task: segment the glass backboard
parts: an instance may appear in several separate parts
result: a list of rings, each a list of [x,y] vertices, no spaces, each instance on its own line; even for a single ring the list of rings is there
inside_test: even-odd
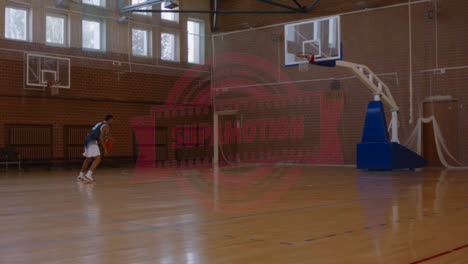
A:
[[[332,16],[334,17],[329,17],[311,20],[288,24],[285,25],[285,66],[296,65],[305,63],[309,63],[309,61],[303,58],[313,54],[316,62],[336,60],[341,59],[341,43],[340,20],[340,16]]]

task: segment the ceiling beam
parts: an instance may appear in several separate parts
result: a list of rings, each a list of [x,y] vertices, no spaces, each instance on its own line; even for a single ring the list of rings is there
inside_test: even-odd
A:
[[[117,3],[118,8],[121,13],[121,11],[125,6],[125,2],[127,1],[123,0],[118,0]]]
[[[217,31],[217,16],[218,12],[217,14],[218,8],[218,0],[214,0],[214,9],[215,13],[213,13],[213,21],[212,30],[213,32]]]
[[[271,5],[279,7],[290,10],[297,12],[304,12],[304,10],[303,9],[299,9],[291,6],[279,3],[276,2],[272,0],[257,0],[257,1],[265,3]]]
[[[154,13],[189,13],[210,14],[293,14],[298,12],[290,10],[278,11],[252,11],[230,10],[216,10],[218,11],[210,10],[167,10],[152,9],[148,10],[136,10],[128,11],[126,12],[143,13],[149,12]]]
[[[299,9],[303,9],[304,7],[304,6],[300,4],[297,0],[293,0],[293,1],[297,6]]]
[[[148,12],[155,13],[189,13],[210,14],[214,14],[213,23],[213,28],[216,28],[217,22],[217,15],[220,14],[282,14],[305,13],[311,11],[321,0],[316,0],[313,4],[307,7],[301,5],[297,0],[292,0],[298,7],[298,8],[276,2],[272,0],[257,0],[257,1],[282,8],[287,10],[260,10],[256,11],[246,10],[218,10],[218,0],[215,0],[215,6],[214,10],[185,10],[175,9],[171,10],[151,9],[147,9],[141,10],[143,8],[163,3],[165,0],[149,0],[141,4],[128,5],[120,8],[120,13],[130,13],[128,12],[144,13]],[[119,5],[123,1],[119,0]]]
[[[313,8],[315,8],[316,5],[319,4],[320,0],[316,0],[314,3],[307,7],[306,8],[306,12],[310,12]]]
[[[163,0],[148,0],[148,1],[138,4],[130,5],[120,8],[120,13],[124,13],[133,12],[142,8],[154,5],[163,3],[165,1]]]

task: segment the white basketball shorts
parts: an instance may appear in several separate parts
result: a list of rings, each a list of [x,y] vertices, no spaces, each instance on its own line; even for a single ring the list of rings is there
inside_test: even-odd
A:
[[[83,156],[87,158],[93,158],[97,157],[101,155],[99,145],[95,143],[89,143],[84,149],[84,151]]]

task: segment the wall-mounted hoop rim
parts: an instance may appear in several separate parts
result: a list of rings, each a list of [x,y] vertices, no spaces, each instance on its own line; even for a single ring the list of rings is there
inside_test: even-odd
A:
[[[60,85],[60,81],[47,81],[46,86],[48,88],[58,88],[54,86]]]

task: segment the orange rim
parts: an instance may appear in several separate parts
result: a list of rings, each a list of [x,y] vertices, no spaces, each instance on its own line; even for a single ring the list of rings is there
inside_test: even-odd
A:
[[[306,60],[310,62],[311,63],[315,62],[315,55],[311,53],[297,53],[296,56],[298,58]]]

